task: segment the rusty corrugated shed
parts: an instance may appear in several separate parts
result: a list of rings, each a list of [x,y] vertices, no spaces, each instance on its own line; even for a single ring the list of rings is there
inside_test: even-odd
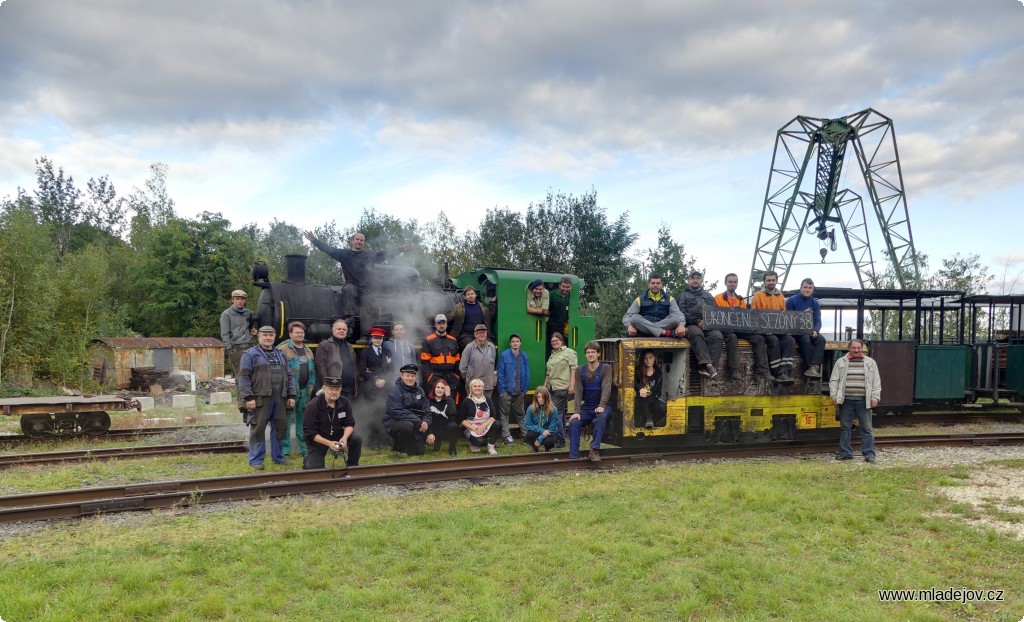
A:
[[[124,349],[165,348],[191,348],[224,347],[224,343],[217,338],[203,337],[157,338],[131,338],[101,337],[94,340],[105,344],[113,348]]]

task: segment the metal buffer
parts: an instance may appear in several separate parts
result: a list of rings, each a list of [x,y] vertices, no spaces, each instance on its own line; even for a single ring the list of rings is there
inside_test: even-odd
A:
[[[747,293],[752,293],[767,271],[773,270],[779,274],[779,288],[784,287],[802,236],[805,232],[814,234],[819,241],[822,263],[830,251],[837,250],[835,226],[842,232],[862,288],[876,287],[878,274],[874,266],[862,196],[847,188],[840,189],[843,166],[851,143],[885,242],[885,252],[901,288],[912,287],[920,280],[892,120],[871,108],[841,118],[829,119],[798,116],[778,131]],[[813,194],[803,189],[809,166],[816,153],[816,166]]]

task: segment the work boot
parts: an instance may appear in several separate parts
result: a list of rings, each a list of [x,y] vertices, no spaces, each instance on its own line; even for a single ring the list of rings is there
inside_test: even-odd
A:
[[[820,365],[812,365],[809,369],[805,371],[805,376],[816,378],[821,378],[821,369]]]
[[[728,372],[728,379],[731,381],[743,381],[744,377],[737,369],[732,371]]]
[[[591,448],[589,454],[589,458],[591,462],[601,462],[600,449]]]
[[[790,386],[794,384],[795,380],[791,376],[789,372],[783,372],[777,377],[776,382],[781,385],[786,386]]]

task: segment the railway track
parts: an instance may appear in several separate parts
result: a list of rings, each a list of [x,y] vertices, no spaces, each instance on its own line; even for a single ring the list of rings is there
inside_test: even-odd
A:
[[[171,445],[133,446],[128,447],[104,448],[46,453],[0,455],[0,470],[17,466],[48,465],[89,460],[102,460],[136,458],[194,453],[238,453],[246,450],[244,441],[221,441],[217,442],[193,443]]]
[[[1018,412],[990,413],[939,412],[908,415],[890,415],[886,416],[876,415],[872,421],[874,427],[913,426],[918,425],[951,425],[1001,422],[1024,423],[1024,414]]]
[[[192,506],[202,504],[328,492],[346,492],[371,486],[390,485],[404,486],[449,481],[586,469],[617,467],[660,461],[692,461],[719,458],[739,458],[834,452],[837,447],[834,442],[788,443],[783,445],[717,448],[693,448],[670,452],[630,453],[623,450],[608,450],[599,464],[583,459],[570,460],[565,452],[465,458],[317,470],[250,474],[204,479],[146,483],[0,497],[0,523],[74,518],[106,513]],[[877,438],[876,445],[883,447],[910,446],[971,446],[1024,444],[1024,434],[933,435]]]
[[[97,440],[146,437],[176,432],[183,430],[193,430],[223,427],[236,427],[238,426],[222,424],[218,425],[202,425],[167,427],[160,427],[125,429],[112,429],[102,435],[86,435],[66,436],[56,435],[39,437],[20,435],[0,435],[0,449],[27,443],[34,443],[50,441],[79,440]]]

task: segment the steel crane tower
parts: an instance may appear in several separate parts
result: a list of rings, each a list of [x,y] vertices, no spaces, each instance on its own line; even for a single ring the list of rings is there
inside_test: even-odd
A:
[[[842,172],[849,144],[853,144],[856,159],[885,242],[885,253],[901,288],[914,287],[920,280],[892,120],[870,108],[835,119],[798,116],[778,131],[747,293],[752,295],[756,283],[762,282],[764,273],[773,270],[779,274],[779,288],[784,287],[803,233],[813,233],[823,244],[820,252],[823,263],[828,250],[836,251],[835,225],[841,230],[862,288],[876,287],[878,274],[874,266],[862,197],[848,188],[840,189]],[[817,155],[813,193],[802,190],[812,159]]]

